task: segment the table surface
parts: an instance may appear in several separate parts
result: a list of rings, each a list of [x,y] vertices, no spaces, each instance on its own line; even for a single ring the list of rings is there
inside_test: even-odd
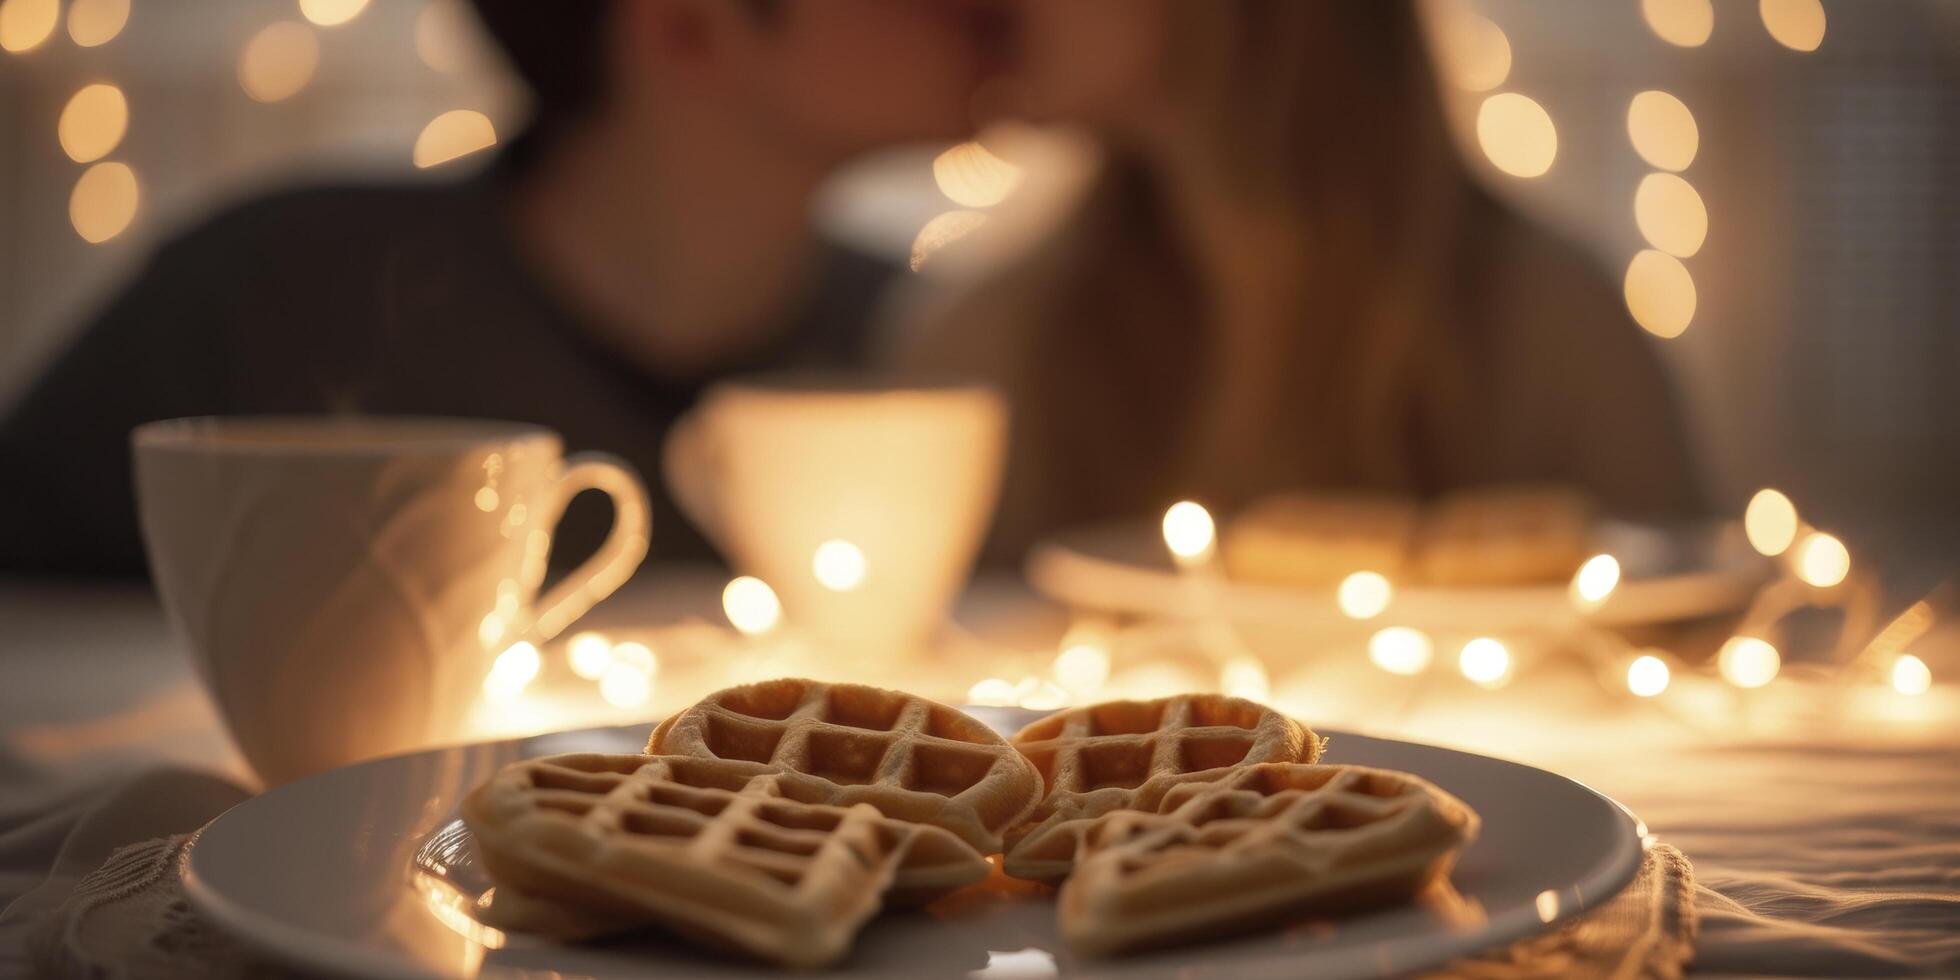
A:
[[[1831,975],[1912,972],[1960,975],[1960,686],[1945,684],[1915,698],[1874,685],[1786,679],[1756,692],[1738,692],[1706,678],[1680,677],[1667,694],[1651,700],[1609,696],[1585,669],[1552,662],[1529,666],[1506,688],[1487,692],[1437,671],[1417,682],[1373,670],[1359,649],[1300,644],[1260,650],[1271,670],[1271,701],[1310,723],[1438,743],[1511,758],[1569,775],[1625,803],[1694,862],[1702,929],[1695,970],[1712,973]],[[147,587],[14,583],[0,587],[0,801],[57,798],[113,776],[173,764],[250,778]],[[815,654],[781,638],[734,646],[718,624],[719,576],[711,570],[681,567],[642,577],[579,624],[618,639],[647,638],[662,657],[650,702],[627,710],[608,705],[567,671],[555,646],[534,691],[519,706],[484,711],[473,734],[485,736],[651,719],[731,681],[812,670]],[[963,598],[952,639],[916,662],[878,668],[885,682],[956,702],[978,677],[1044,674],[1069,619],[1009,578],[985,578]],[[1127,664],[1120,649],[1107,690],[1131,695],[1208,683],[1195,667],[1167,661]],[[1914,647],[1939,677],[1960,678],[1960,628],[1946,622]],[[15,805],[0,805],[0,836],[19,815]]]

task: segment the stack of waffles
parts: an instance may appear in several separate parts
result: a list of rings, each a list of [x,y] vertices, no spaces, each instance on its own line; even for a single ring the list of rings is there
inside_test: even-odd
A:
[[[719,692],[657,727],[643,755],[566,755],[514,762],[468,796],[462,809],[496,889],[485,915],[496,925],[571,939],[658,925],[678,935],[792,967],[824,966],[847,954],[859,930],[886,904],[918,904],[986,879],[996,853],[1008,875],[1060,886],[1059,927],[1078,952],[1101,955],[1410,897],[1443,875],[1476,828],[1476,816],[1457,800],[1412,775],[1317,762],[1324,741],[1300,724],[1256,703],[1214,694],[1076,708],[1036,722],[1009,741],[958,710],[904,693],[861,686],[781,679]]]

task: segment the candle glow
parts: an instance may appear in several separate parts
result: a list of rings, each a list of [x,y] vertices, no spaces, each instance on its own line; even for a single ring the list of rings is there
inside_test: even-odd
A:
[[[1418,674],[1427,669],[1433,657],[1433,644],[1424,633],[1408,627],[1389,627],[1376,632],[1368,643],[1370,659],[1376,666],[1390,673],[1406,676]]]
[[[1909,696],[1923,695],[1931,689],[1932,677],[1929,667],[1918,657],[1909,653],[1899,655],[1894,662],[1890,671],[1890,683],[1898,693]]]
[[[1162,520],[1162,532],[1167,547],[1181,562],[1202,559],[1211,551],[1215,540],[1215,523],[1210,513],[1200,504],[1190,501],[1181,501],[1168,508]]]
[[[1340,584],[1337,590],[1337,601],[1343,613],[1350,618],[1361,620],[1373,618],[1386,610],[1392,600],[1393,594],[1392,586],[1386,577],[1373,571],[1358,571],[1347,576]]]
[[[1511,668],[1511,657],[1507,648],[1499,641],[1488,637],[1474,639],[1465,644],[1459,655],[1459,668],[1465,677],[1482,686],[1491,687],[1501,686],[1506,680]]]
[[[1621,579],[1621,568],[1616,558],[1608,554],[1599,554],[1587,560],[1573,577],[1571,585],[1572,594],[1581,604],[1589,606],[1601,604],[1615,590]]]
[[[1630,692],[1639,697],[1654,697],[1664,692],[1670,683],[1671,673],[1667,663],[1659,657],[1649,654],[1638,657],[1629,664],[1627,672],[1627,685]]]
[[[847,592],[855,589],[864,581],[867,569],[866,559],[862,551],[851,542],[839,539],[824,541],[814,552],[812,563],[812,571],[818,582],[826,588],[838,592]]]
[[[782,611],[780,602],[774,591],[763,580],[750,576],[740,576],[731,580],[723,590],[722,603],[724,612],[733,627],[744,635],[753,636],[769,632],[780,622]]]

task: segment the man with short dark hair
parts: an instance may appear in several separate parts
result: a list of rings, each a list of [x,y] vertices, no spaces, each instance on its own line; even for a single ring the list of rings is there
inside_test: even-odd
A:
[[[955,139],[969,131],[968,101],[987,68],[988,10],[977,0],[476,0],[480,15],[537,95],[533,125],[482,174],[459,182],[319,187],[287,192],[233,209],[167,244],[26,395],[0,431],[0,511],[21,516],[0,544],[0,570],[141,573],[144,561],[134,519],[126,433],[148,419],[195,415],[332,411],[477,416],[534,422],[560,431],[570,449],[606,449],[631,459],[655,489],[654,556],[705,555],[706,547],[657,485],[660,439],[712,378],[762,368],[851,366],[864,357],[868,321],[892,267],[820,237],[810,225],[809,198],[822,177],[856,153],[898,141]],[[560,527],[558,555],[572,561],[596,544],[609,519],[602,503],[581,498]]]

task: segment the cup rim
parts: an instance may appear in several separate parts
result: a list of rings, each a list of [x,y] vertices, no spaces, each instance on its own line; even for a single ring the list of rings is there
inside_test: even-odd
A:
[[[141,451],[192,452],[206,455],[363,458],[448,453],[494,444],[534,441],[559,442],[557,432],[539,425],[504,420],[428,415],[292,414],[243,414],[195,416],[154,421],[137,425],[130,433],[131,447]],[[338,442],[328,440],[305,442],[253,437],[250,432],[321,435],[359,427],[370,435]]]

